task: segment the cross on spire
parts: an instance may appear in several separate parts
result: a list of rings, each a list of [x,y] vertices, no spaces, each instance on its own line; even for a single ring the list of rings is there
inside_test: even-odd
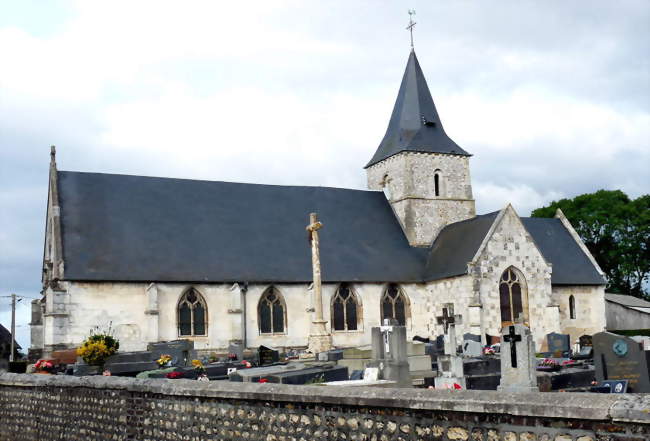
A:
[[[414,48],[413,35],[413,29],[414,27],[417,23],[413,21],[413,17],[415,14],[415,10],[411,9],[408,10],[409,18],[409,23],[406,29],[410,31],[410,35],[411,47],[412,50]]]

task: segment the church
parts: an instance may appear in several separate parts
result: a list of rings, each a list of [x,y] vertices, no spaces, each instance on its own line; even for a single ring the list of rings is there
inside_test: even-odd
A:
[[[445,332],[437,317],[455,315],[457,333],[477,333],[485,344],[504,327],[519,319],[530,327],[539,349],[547,332],[561,332],[576,337],[601,331],[605,328],[604,274],[560,210],[553,219],[520,217],[511,205],[495,212],[476,215],[469,168],[471,155],[446,134],[417,58],[411,50],[385,136],[365,167],[368,190],[236,183],[64,171],[58,169],[54,147],[51,154],[42,280],[42,300],[33,302],[32,349],[47,354],[54,350],[77,347],[92,328],[112,326],[123,350],[143,350],[149,342],[188,338],[201,350],[223,352],[233,342],[249,347],[307,348],[314,333],[336,348],[370,344],[371,328],[390,318],[406,326],[408,337],[435,337]],[[313,233],[305,231],[314,212],[323,226],[318,231],[322,285],[315,283],[312,256]]]

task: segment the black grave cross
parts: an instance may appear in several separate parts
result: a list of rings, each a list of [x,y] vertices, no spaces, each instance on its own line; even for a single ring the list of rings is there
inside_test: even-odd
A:
[[[522,341],[522,336],[516,334],[515,330],[515,326],[511,325],[509,328],[509,332],[507,335],[503,336],[503,340],[510,343],[511,365],[513,368],[517,368],[516,347],[516,342]]]
[[[444,332],[447,333],[450,324],[454,324],[456,322],[455,321],[454,317],[449,315],[448,312],[448,308],[443,308],[443,312],[442,316],[438,317],[437,318],[437,323],[444,326]]]

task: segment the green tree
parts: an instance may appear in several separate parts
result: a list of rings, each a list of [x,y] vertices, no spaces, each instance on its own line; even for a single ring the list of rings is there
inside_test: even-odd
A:
[[[563,199],[533,211],[532,217],[553,217],[557,208],[561,209],[607,276],[608,280],[607,290],[611,292],[650,298],[650,292],[647,287],[650,282],[650,195],[644,195],[632,200],[620,190],[611,191],[601,190],[594,193],[580,195],[572,199]]]

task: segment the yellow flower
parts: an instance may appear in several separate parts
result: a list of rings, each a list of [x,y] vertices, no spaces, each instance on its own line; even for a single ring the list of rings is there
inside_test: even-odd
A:
[[[202,368],[203,366],[203,365],[201,361],[197,359],[193,359],[191,363],[196,368]]]

